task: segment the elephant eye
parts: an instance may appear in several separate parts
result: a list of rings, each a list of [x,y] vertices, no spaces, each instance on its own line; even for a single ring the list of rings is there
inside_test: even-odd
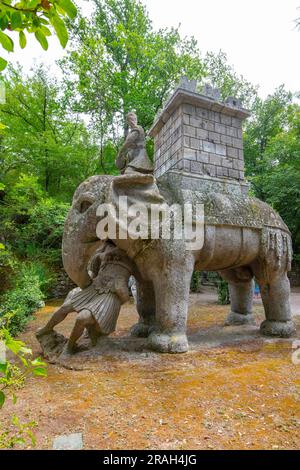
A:
[[[93,203],[91,201],[87,200],[84,200],[80,203],[79,208],[79,212],[82,214],[86,212],[92,205]]]

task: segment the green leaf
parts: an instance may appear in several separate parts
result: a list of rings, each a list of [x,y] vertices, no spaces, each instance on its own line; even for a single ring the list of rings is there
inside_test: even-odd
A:
[[[28,9],[32,9],[36,8],[36,7],[40,2],[40,0],[32,0],[28,2],[27,7]]]
[[[43,25],[48,25],[49,23],[49,21],[47,19],[40,17],[40,23],[45,24]]]
[[[64,10],[71,19],[73,19],[76,17],[77,13],[77,9],[75,5],[73,4],[71,0],[60,0],[59,2],[59,6]]]
[[[28,367],[28,362],[24,357],[20,356],[20,359],[24,366],[24,367]]]
[[[46,377],[47,376],[47,372],[45,368],[39,367],[38,367],[33,370],[33,374],[36,376]]]
[[[31,431],[27,431],[27,433],[30,439],[33,446],[36,446],[36,439],[34,435]]]
[[[24,49],[26,47],[27,41],[25,33],[22,31],[20,31],[19,34],[19,43],[21,48]]]
[[[54,29],[63,48],[65,48],[68,41],[68,32],[65,25],[64,21],[57,15],[55,13],[50,19],[52,25]]]
[[[0,410],[3,406],[6,398],[4,393],[1,391],[0,392]]]
[[[17,396],[14,394],[12,394],[12,399],[14,406],[17,402]]]
[[[14,426],[18,426],[20,425],[20,421],[18,417],[15,415],[13,415],[12,419],[12,423]]]
[[[7,61],[4,59],[0,57],[0,72],[4,70],[5,69],[7,65]]]
[[[8,26],[9,22],[9,18],[8,18],[7,14],[4,13],[0,18],[0,28],[1,30],[5,30]]]
[[[44,366],[48,365],[44,362],[42,360],[39,356],[38,358],[37,358],[32,361],[31,360],[31,365],[34,367],[40,366]]]
[[[24,344],[20,341],[15,340],[11,338],[8,338],[5,342],[6,347],[16,355],[19,353],[23,345]]]
[[[14,48],[14,45],[12,39],[7,35],[1,31],[0,34],[0,42],[4,49],[5,49],[10,52],[13,52]]]
[[[42,31],[41,29],[40,29],[36,31],[35,34],[36,39],[38,40],[44,50],[47,50],[48,48],[48,42],[46,37]]]
[[[11,16],[11,26],[13,30],[14,30],[21,27],[22,25],[22,16],[20,12],[13,12]]]
[[[25,439],[23,438],[16,438],[14,441],[14,445],[18,444],[19,445],[24,445],[25,443]]]
[[[31,349],[26,347],[27,346],[22,346],[20,349],[20,353],[28,355],[32,355],[32,351]]]
[[[0,363],[0,373],[6,374],[8,365],[6,361],[5,363]]]
[[[51,36],[51,32],[47,27],[42,25],[40,28],[42,32],[43,32],[45,36]]]

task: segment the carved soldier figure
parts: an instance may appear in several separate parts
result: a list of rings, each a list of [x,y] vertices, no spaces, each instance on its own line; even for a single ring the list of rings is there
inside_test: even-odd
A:
[[[128,289],[128,281],[134,270],[133,264],[123,251],[119,249],[111,242],[106,242],[105,247],[96,251],[89,264],[88,271],[92,281],[91,285],[83,290],[77,288],[70,292],[63,305],[54,314],[45,327],[37,330],[37,338],[52,333],[55,326],[63,321],[70,312],[76,311],[78,314],[76,321],[66,348],[68,353],[75,353],[77,341],[81,336],[86,328],[94,346],[98,336],[106,336],[114,332],[122,304],[129,300]]]
[[[138,173],[149,174],[153,174],[153,166],[147,154],[145,143],[145,133],[142,127],[138,125],[136,113],[130,112],[126,117],[130,130],[124,144],[120,150],[116,160],[116,165],[122,174]]]

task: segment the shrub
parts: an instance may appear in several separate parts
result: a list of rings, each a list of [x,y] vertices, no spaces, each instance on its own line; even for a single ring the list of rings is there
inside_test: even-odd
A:
[[[200,291],[201,281],[201,272],[197,271],[194,271],[192,276],[190,289],[191,291],[192,292],[197,293]]]
[[[2,297],[2,305],[0,311],[0,317],[2,317],[9,312],[13,312],[14,314],[10,323],[10,331],[12,335],[15,335],[22,331],[30,319],[31,319],[34,312],[43,305],[43,301],[45,297],[45,292],[50,281],[47,277],[43,266],[39,263],[24,263],[19,266],[19,270],[12,288],[7,291]]]
[[[53,264],[61,265],[61,244],[65,219],[69,208],[68,204],[58,202],[50,198],[40,200],[29,212],[29,219],[27,225],[21,225],[19,229],[19,236],[16,244],[17,250],[20,256],[26,256],[31,259],[42,259],[46,262]]]
[[[10,325],[13,318],[13,314],[6,314],[0,321],[0,344],[1,348],[0,363],[0,411],[8,399],[12,400],[13,404],[17,403],[17,398],[16,394],[19,388],[23,386],[26,380],[30,376],[45,377],[47,372],[45,363],[39,358],[32,360],[32,351],[23,342],[13,339],[10,332]],[[17,445],[25,445],[28,441],[35,445],[35,438],[32,432],[32,428],[36,426],[35,422],[21,423],[17,416],[13,415],[11,419],[11,425],[6,430],[2,421],[0,424],[0,449],[6,449],[15,447]],[[6,350],[10,351],[14,358],[12,362],[7,358]]]
[[[11,286],[11,277],[14,272],[14,269],[16,265],[16,260],[14,256],[9,247],[5,246],[4,244],[0,243],[0,281],[1,279],[0,286],[0,294],[6,290]]]
[[[218,300],[219,304],[224,305],[226,305],[230,304],[230,297],[228,283],[224,280],[221,277],[218,283]]]

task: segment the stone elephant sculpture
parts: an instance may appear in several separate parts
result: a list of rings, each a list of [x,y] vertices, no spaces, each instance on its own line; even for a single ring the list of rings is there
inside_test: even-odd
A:
[[[204,204],[205,210],[204,244],[201,250],[188,252],[184,240],[148,240],[118,239],[112,240],[119,248],[124,249],[136,265],[137,291],[137,308],[140,318],[139,323],[132,328],[132,335],[148,337],[151,348],[160,352],[179,353],[188,351],[186,331],[188,304],[191,277],[194,270],[218,271],[222,277],[229,282],[231,301],[231,309],[227,321],[228,325],[252,324],[254,321],[252,311],[253,287],[253,277],[259,282],[266,318],[261,327],[261,331],[264,335],[286,337],[292,336],[296,330],[292,321],[289,298],[290,288],[287,273],[290,269],[292,254],[290,231],[276,212],[266,204],[256,199],[243,195],[177,191],[162,179],[158,184],[160,193],[169,204],[176,202],[182,204],[187,200],[196,200]],[[66,221],[63,242],[63,259],[65,270],[73,281],[82,288],[86,287],[90,281],[87,272],[87,265],[91,256],[101,243],[96,234],[96,227],[99,220],[97,209],[99,204],[111,202],[112,186],[121,177],[105,176],[93,176],[80,185],[74,195],[73,203]]]

